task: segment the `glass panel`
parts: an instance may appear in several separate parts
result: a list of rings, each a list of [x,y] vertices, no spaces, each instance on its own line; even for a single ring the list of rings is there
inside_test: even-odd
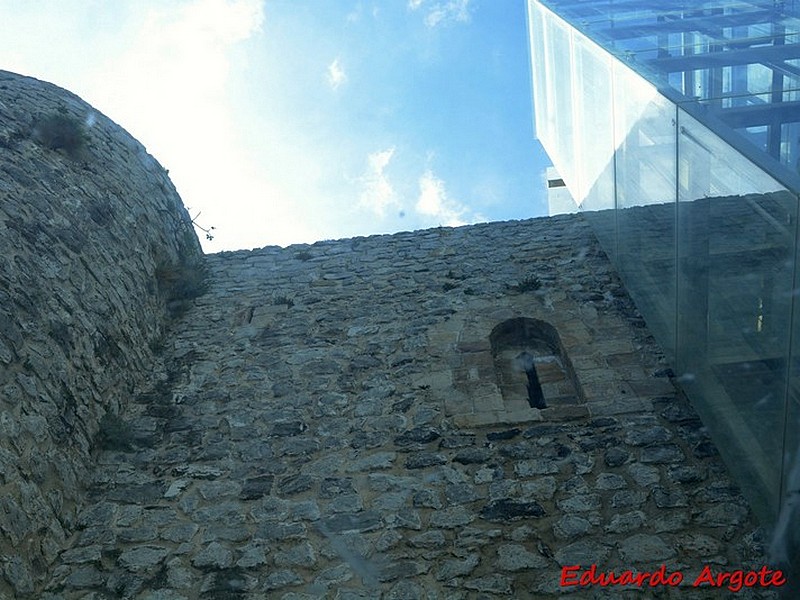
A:
[[[547,112],[554,116],[553,129],[550,144],[554,151],[552,157],[555,166],[567,182],[576,182],[579,168],[573,152],[572,89],[570,38],[569,30],[563,23],[550,15],[544,21],[544,46],[546,59],[545,64],[546,71],[545,76],[548,83]]]
[[[573,38],[575,107],[574,114],[575,154],[581,157],[582,167],[578,175],[576,200],[582,205],[589,201],[592,210],[613,208],[613,172],[614,138],[613,126],[611,60],[607,53],[579,33],[575,33]]]
[[[790,581],[800,581],[800,560],[797,533],[800,529],[800,504],[798,500],[800,493],[800,315],[795,302],[794,311],[793,336],[790,362],[785,427],[783,434],[783,457],[781,507],[771,540],[770,551],[771,558],[777,562],[794,557],[794,563],[790,569]],[[794,281],[793,298],[799,297],[797,291],[800,284],[800,273],[797,268],[800,263],[800,248],[796,248],[794,270],[795,276]]]
[[[800,274],[795,274],[800,160],[800,2],[701,0],[688,4],[665,0],[618,2],[610,0],[538,0],[573,25],[555,24],[560,19],[544,8],[548,22],[540,35],[547,55],[543,86],[552,88],[546,98],[551,144],[545,145],[591,221],[651,329],[676,366],[684,386],[764,523],[776,520],[782,493],[798,489],[800,474],[800,310],[793,316],[793,299],[800,297]],[[793,360],[789,362],[790,327],[795,326]],[[612,126],[614,157],[608,157],[607,135]],[[613,119],[606,119],[609,96]]]
[[[618,246],[618,265],[630,293],[642,313],[647,315],[648,325],[669,357],[674,357],[675,267],[675,204],[676,198],[675,107],[638,75],[623,65],[614,65],[615,138],[617,147],[616,168]]]
[[[791,189],[799,187],[800,107],[796,104],[800,81],[800,19],[800,3],[768,0],[716,0],[681,3],[665,0],[618,2],[611,0],[543,0],[577,29],[599,44],[611,55],[640,74],[674,102],[702,102],[703,106],[692,113],[725,139],[734,131],[751,146],[741,151]]]
[[[553,139],[555,132],[555,115],[549,110],[548,95],[549,82],[547,78],[547,59],[544,46],[544,28],[543,21],[546,11],[535,1],[529,0],[529,21],[530,33],[533,95],[536,136],[544,143],[548,143]]]
[[[714,424],[712,432],[715,442],[763,521],[771,522],[777,514],[783,446],[775,431],[783,432],[795,245],[796,197],[742,156],[693,117],[678,110],[679,149],[677,374],[704,422]]]
[[[575,155],[581,157],[575,198],[593,226],[597,236],[610,258],[615,259],[615,249],[614,146],[611,57],[601,48],[576,31],[573,35],[575,106]]]

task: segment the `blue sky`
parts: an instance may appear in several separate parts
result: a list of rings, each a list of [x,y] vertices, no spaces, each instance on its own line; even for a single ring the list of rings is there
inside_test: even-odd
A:
[[[76,93],[131,132],[168,170],[186,205],[202,225],[215,227],[215,240],[203,244],[208,252],[497,220],[546,215],[544,168],[549,162],[533,133],[525,0],[138,0],[111,2],[103,0],[0,0],[3,22],[0,40],[0,68],[51,81]]]

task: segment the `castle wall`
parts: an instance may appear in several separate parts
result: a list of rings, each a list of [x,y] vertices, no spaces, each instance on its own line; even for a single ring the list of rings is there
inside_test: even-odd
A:
[[[29,591],[45,574],[75,528],[102,417],[117,414],[145,382],[164,331],[168,299],[174,312],[181,293],[178,276],[188,263],[199,260],[200,252],[188,215],[163,169],[129,134],[72,94],[50,84],[0,71],[0,535],[0,597],[8,597],[9,584],[18,593]]]
[[[336,598],[560,598],[562,568],[577,565],[615,571],[664,569],[686,575],[682,589],[656,592],[705,599],[710,590],[690,585],[706,565],[718,570],[759,569],[765,564],[762,534],[697,416],[669,379],[662,355],[586,223],[579,215],[441,229],[202,256],[187,215],[161,167],[123,131],[66,91],[4,72],[0,76],[0,573],[0,597],[73,600],[89,598],[188,599]],[[87,140],[77,145],[46,117],[55,114],[84,123]],[[529,403],[531,359],[546,407]],[[619,590],[594,587],[592,597],[620,597]]]
[[[657,347],[585,222],[576,216],[440,229],[209,255],[210,288],[177,323],[154,375],[154,387],[134,399],[123,416],[136,442],[129,447],[100,453],[79,531],[53,571],[46,600],[77,600],[92,592],[124,597],[173,599],[426,598],[468,599],[561,597],[561,568],[595,563],[600,570],[680,571],[686,580],[681,590],[656,590],[686,598],[709,598],[709,590],[691,588],[701,569],[760,568],[765,564],[757,525],[694,412],[670,382]],[[525,370],[502,370],[503,378],[517,374],[521,386],[502,389],[496,361],[503,359],[503,345],[493,353],[491,333],[519,322],[525,328],[514,339],[514,351],[557,346],[574,380],[551,381],[544,362],[539,367],[547,408],[535,409],[528,402]],[[621,598],[621,590],[591,587],[577,596]],[[581,389],[569,399],[558,388],[567,383]]]

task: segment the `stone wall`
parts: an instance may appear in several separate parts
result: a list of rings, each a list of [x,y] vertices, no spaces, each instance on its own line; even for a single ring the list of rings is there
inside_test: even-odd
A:
[[[561,597],[561,567],[596,564],[599,569],[682,572],[682,586],[626,591],[616,588],[565,589],[582,598],[725,597],[725,591],[691,586],[701,570],[760,569],[765,563],[760,531],[697,416],[670,382],[659,351],[585,222],[576,216],[414,232],[208,256],[211,286],[183,318],[168,340],[151,389],[136,397],[123,415],[135,441],[126,448],[100,453],[89,495],[91,503],[78,517],[79,529],[53,571],[44,599],[116,598],[163,599],[467,599]],[[521,387],[499,385],[505,347],[539,342],[569,362],[579,394],[562,394],[551,363],[537,363],[547,407],[539,410],[526,403],[525,372],[517,370]],[[506,333],[492,349],[493,331],[527,322],[519,337]],[[772,590],[745,589],[737,598],[772,597]]]
[[[46,573],[74,529],[97,445],[99,424],[106,415],[116,415],[143,386],[153,363],[153,354],[162,342],[168,308],[178,311],[181,296],[190,295],[201,254],[189,217],[164,170],[130,135],[74,95],[47,83],[0,71],[0,561],[0,597],[9,597],[9,585],[19,594],[30,592]],[[108,416],[103,423],[113,430],[114,419]]]

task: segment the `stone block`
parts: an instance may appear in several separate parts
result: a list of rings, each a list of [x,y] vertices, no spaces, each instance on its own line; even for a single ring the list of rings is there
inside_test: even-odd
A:
[[[447,370],[423,374],[414,380],[414,387],[421,388],[427,387],[434,391],[440,392],[443,390],[447,390],[453,386],[453,379],[452,372]]]
[[[543,416],[540,410],[538,409],[528,407],[527,408],[511,411],[508,410],[498,413],[498,423],[510,425],[532,422],[543,421]]]
[[[590,417],[590,411],[588,406],[584,404],[576,404],[572,405],[550,406],[540,411],[542,419],[546,421],[568,421],[586,419]]]
[[[459,352],[466,353],[491,353],[491,346],[488,339],[479,339],[474,340],[466,340],[458,342],[456,348]]]
[[[458,427],[464,428],[488,426],[497,424],[499,421],[501,413],[495,412],[482,412],[478,413],[464,414],[455,415],[453,418],[453,423]]]
[[[607,400],[595,401],[587,398],[587,406],[592,417],[596,417],[617,415],[629,413],[647,413],[653,410],[652,403],[649,399],[643,398],[620,398],[613,400]]]

